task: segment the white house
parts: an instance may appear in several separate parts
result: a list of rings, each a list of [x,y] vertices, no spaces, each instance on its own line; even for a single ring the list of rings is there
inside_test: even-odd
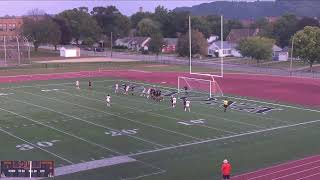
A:
[[[272,49],[273,53],[272,56],[273,60],[280,61],[287,61],[289,57],[289,54],[287,50],[282,49],[279,47],[275,45],[273,45]]]
[[[221,42],[219,41],[217,41],[210,44],[209,43],[208,50],[208,55],[210,56],[217,57],[215,56],[222,57],[232,56],[237,57],[242,57],[242,56],[238,50],[236,50],[237,43],[232,43],[225,41],[223,41],[223,45],[222,43],[223,48],[221,48]]]
[[[118,38],[115,42],[115,45],[118,46],[123,46],[128,48],[129,49],[137,51],[141,50],[142,48],[144,49],[148,49],[147,45],[151,38],[149,37],[127,37],[119,39]]]
[[[80,57],[80,48],[74,47],[63,47],[61,48],[60,49],[60,56],[63,57]]]

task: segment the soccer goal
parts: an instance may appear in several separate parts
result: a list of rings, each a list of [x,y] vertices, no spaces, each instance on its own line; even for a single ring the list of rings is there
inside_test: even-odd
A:
[[[215,81],[213,77],[212,78],[211,80],[204,79],[200,79],[189,77],[178,77],[178,92],[181,97],[181,95],[185,95],[189,96],[192,95],[203,96],[204,94],[209,96],[209,98],[216,97],[222,97],[223,95],[223,93],[218,83],[218,82]]]

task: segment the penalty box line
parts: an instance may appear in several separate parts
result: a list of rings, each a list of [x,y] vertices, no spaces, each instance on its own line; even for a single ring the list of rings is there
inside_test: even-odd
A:
[[[249,135],[258,134],[266,132],[289,128],[294,127],[300,126],[317,123],[320,122],[320,118],[319,120],[315,120],[306,122],[289,125],[279,126],[277,127],[260,130],[244,133],[233,135],[223,137],[219,138],[210,139],[196,142],[178,145],[159,149],[142,152],[133,154],[129,154],[130,157],[135,156],[147,154],[157,152],[174,149],[184,147],[201,144],[203,144],[216,141],[225,140],[233,138],[245,136]]]

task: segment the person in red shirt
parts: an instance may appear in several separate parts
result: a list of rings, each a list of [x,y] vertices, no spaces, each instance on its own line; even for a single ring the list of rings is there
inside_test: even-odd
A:
[[[225,159],[223,162],[222,166],[221,167],[222,176],[224,180],[226,180],[230,179],[231,169],[231,165],[228,161],[228,160]]]

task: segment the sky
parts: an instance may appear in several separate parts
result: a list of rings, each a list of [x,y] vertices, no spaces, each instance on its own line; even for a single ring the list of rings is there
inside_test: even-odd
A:
[[[56,14],[63,11],[63,10],[75,8],[83,6],[89,7],[90,11],[93,7],[99,6],[103,6],[114,5],[119,9],[122,14],[129,16],[137,12],[140,6],[143,7],[143,11],[153,11],[156,6],[161,5],[171,10],[177,7],[187,6],[191,6],[203,3],[207,3],[215,0],[35,0],[37,1],[27,0],[22,1],[16,0],[10,0],[6,1],[4,0],[0,0],[0,16],[11,15],[19,16],[24,15],[30,10],[36,8],[43,10],[49,14]],[[255,1],[253,0],[232,0],[235,1]]]

